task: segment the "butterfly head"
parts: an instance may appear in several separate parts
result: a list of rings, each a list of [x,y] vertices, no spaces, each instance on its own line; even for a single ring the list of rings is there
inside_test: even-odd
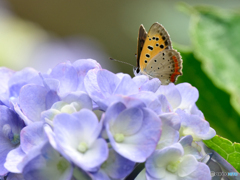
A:
[[[139,67],[134,67],[133,70],[135,76],[139,75],[140,74],[140,70]]]

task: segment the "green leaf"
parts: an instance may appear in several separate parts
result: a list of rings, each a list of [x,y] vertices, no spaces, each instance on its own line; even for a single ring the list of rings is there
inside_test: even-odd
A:
[[[238,143],[233,143],[227,139],[224,138],[217,135],[216,136],[209,140],[205,140],[203,141],[207,147],[211,148],[212,149],[218,153],[226,160],[239,172],[240,172],[240,144]]]
[[[230,94],[230,101],[235,110],[240,114],[240,70],[240,12],[229,11],[212,7],[200,6],[196,7],[192,7],[185,5],[181,5],[181,8],[186,12],[191,13],[191,28],[190,26],[191,39],[193,44],[194,54],[198,59],[202,61],[202,66],[205,73],[206,73],[216,86]]]
[[[194,54],[193,55],[192,49],[187,49],[179,45],[174,44],[174,49],[177,49],[181,54],[183,61],[183,76],[179,76],[177,83],[187,82],[194,86],[198,89],[199,93],[199,98],[196,104],[197,104],[198,108],[204,113],[205,119],[209,122],[211,127],[215,129],[218,134],[231,140],[236,142],[240,142],[240,136],[238,136],[240,129],[240,124],[236,123],[239,117],[238,114],[232,107],[230,103],[230,96],[224,91],[215,86],[209,78],[201,68],[201,64]]]

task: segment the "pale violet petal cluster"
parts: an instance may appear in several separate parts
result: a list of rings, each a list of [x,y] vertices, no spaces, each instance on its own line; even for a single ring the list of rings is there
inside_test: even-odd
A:
[[[4,67],[0,68],[0,75],[3,79],[0,83],[0,176],[7,179],[32,180],[50,179],[55,180],[123,180],[128,177],[138,180],[163,180],[174,179],[178,180],[205,179],[211,179],[210,170],[206,163],[207,155],[199,144],[203,140],[211,139],[216,133],[205,119],[203,113],[197,108],[196,104],[199,94],[196,88],[187,83],[162,85],[158,78],[151,79],[144,75],[133,77],[127,74],[121,73],[115,74],[101,67],[97,61],[90,59],[82,59],[72,63],[68,62],[60,63],[46,73],[38,72],[32,68],[28,68],[15,72]]]

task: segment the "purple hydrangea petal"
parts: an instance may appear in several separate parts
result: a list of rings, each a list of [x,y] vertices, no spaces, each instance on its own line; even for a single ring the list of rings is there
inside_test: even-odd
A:
[[[60,81],[56,79],[48,77],[46,78],[42,77],[44,85],[44,86],[49,88],[49,90],[51,90],[55,92],[57,92],[60,86]]]
[[[151,92],[144,91],[130,96],[131,97],[133,97],[140,100],[144,102],[146,106],[158,114],[161,114],[162,110],[162,105],[158,98],[155,94]]]
[[[181,103],[182,99],[181,95],[179,91],[173,83],[168,84],[170,85],[164,86],[165,85],[160,86],[160,87],[157,91],[156,93],[158,94],[162,94],[166,96],[167,99],[171,105],[174,109],[178,107]]]
[[[143,75],[141,75],[133,77],[133,80],[137,86],[138,87],[141,89],[141,85],[142,86],[149,81],[149,78],[147,76]]]
[[[180,129],[181,123],[179,115],[176,113],[172,113],[173,112],[169,113],[164,113],[160,115],[160,118],[165,121],[165,123],[172,127],[176,130],[178,131]]]
[[[184,152],[182,146],[178,143],[176,143],[172,145],[156,151],[150,156],[146,162],[145,166],[146,168],[147,174],[154,178],[158,178],[160,179],[164,177],[167,172],[166,167],[169,163],[173,161],[177,161],[183,154]]]
[[[9,69],[4,67],[0,67],[0,75],[1,79],[0,88],[0,103],[9,106],[9,101],[8,103],[9,97],[9,95],[8,82],[11,77],[14,73],[15,72]]]
[[[21,147],[24,152],[27,153],[32,149],[37,146],[39,146],[43,143],[45,143],[47,139],[43,129],[43,122],[35,122],[23,128],[21,132]]]
[[[11,110],[7,107],[2,105],[0,105],[0,151],[0,175],[5,175],[8,171],[4,168],[4,164],[8,153],[13,149],[14,149],[19,145],[20,141],[20,133],[21,129],[25,126],[23,121],[19,118],[15,112]]]
[[[179,133],[178,131],[180,127],[180,121],[177,115],[178,114],[172,113],[164,116],[160,116],[162,121],[162,132],[160,140],[158,143],[157,149],[161,149],[165,147],[169,146],[177,142],[179,138]]]
[[[73,91],[76,91],[78,86],[78,76],[77,72],[73,66],[68,62],[66,63],[62,63],[58,64],[55,68],[53,68],[50,74],[50,77],[57,79],[60,82],[59,91],[58,91],[60,95],[63,95]]]
[[[155,78],[151,79],[140,87],[140,91],[147,91],[156,92],[160,86],[161,84],[160,80],[158,78]]]
[[[29,161],[25,166],[23,170],[23,174],[25,179],[28,180],[33,179],[40,180],[44,179],[61,180],[65,180],[69,179],[70,180],[72,176],[73,168],[71,164],[65,159],[47,143],[41,150],[41,154],[40,154]]]
[[[22,110],[25,115],[32,121],[39,121],[41,118],[41,112],[51,107],[50,105],[51,105],[57,100],[55,97],[56,94],[49,94],[49,93],[48,89],[42,86],[36,85],[25,85],[21,90],[19,98],[19,103]],[[52,99],[51,96],[54,96]]]
[[[97,73],[97,82],[102,94],[103,94],[104,97],[107,97],[113,94],[115,90],[120,82],[120,80],[116,75],[109,71],[105,70],[99,70]]]
[[[5,168],[11,172],[16,173],[21,173],[22,171],[22,166],[18,166],[23,160],[26,154],[21,148],[20,145],[18,148],[14,149],[7,154],[6,161],[4,165]]]
[[[94,180],[111,180],[107,174],[101,169],[99,171],[92,173],[92,174],[94,178]]]
[[[104,96],[101,91],[101,90],[98,85],[97,76],[98,69],[92,69],[94,70],[89,70],[85,78],[84,79],[84,84],[85,88],[89,95],[98,106],[103,110],[107,108],[107,106],[105,102],[104,101]]]
[[[77,89],[77,90],[84,91],[85,91],[84,80],[85,77],[88,71],[92,69],[101,69],[101,67],[99,63],[97,63],[97,61],[90,59],[80,59],[82,60],[75,61],[73,64],[73,66],[76,70],[78,75],[79,83]]]
[[[22,174],[18,173],[9,173],[6,180],[25,180]]]
[[[104,118],[105,124],[109,122],[111,119],[111,122],[109,123],[113,124],[115,120],[116,119],[117,119],[118,114],[122,112],[122,111],[126,109],[126,106],[121,102],[117,102],[119,103],[116,103],[109,107],[105,114],[102,117],[103,120]]]
[[[10,96],[17,97],[18,97],[19,93],[20,93],[20,89],[26,84],[31,84],[42,85],[42,80],[39,75],[39,72],[32,68],[26,68],[22,70],[14,73],[14,74],[9,80],[8,84],[9,86]]]
[[[216,135],[216,132],[212,129],[210,129],[209,124],[205,119],[203,119],[196,115],[192,115],[188,114],[183,111],[179,109],[176,112],[180,115],[181,119],[181,126],[180,133],[182,136],[191,135],[193,136],[194,141],[199,141],[203,139],[209,139]]]
[[[92,103],[91,99],[86,93],[79,91],[75,92],[73,92],[62,98],[62,102],[63,101],[70,104],[70,103],[75,102],[77,102],[80,107],[79,107],[78,111],[83,108],[86,108],[91,110],[92,108]]]
[[[144,162],[150,155],[154,150],[160,137],[161,133],[161,121],[157,115],[152,111],[148,109],[142,109],[143,113],[143,121],[141,129],[135,134],[131,136],[126,136],[123,142],[121,143],[116,142],[109,128],[109,126],[107,123],[106,127],[107,133],[112,146],[117,152],[126,158],[132,161],[139,162]]]
[[[193,104],[190,108],[190,114],[197,115],[203,119],[204,119],[204,115],[203,114],[198,108],[196,105],[197,104]]]
[[[130,108],[121,112],[116,119],[111,125],[110,127],[110,131],[115,134],[116,133],[122,133],[126,136],[129,136],[134,134],[138,132],[140,129],[142,125],[143,121],[143,113],[140,109],[136,108]]]
[[[173,109],[169,102],[168,101],[165,95],[158,95],[158,98],[161,104],[161,111],[167,113],[173,111]]]
[[[91,110],[84,109],[79,112],[71,115],[69,114],[60,114],[55,117],[54,122],[54,128],[55,136],[57,143],[63,152],[76,164],[80,167],[86,170],[92,170],[99,166],[102,162],[106,160],[108,154],[107,143],[102,139],[97,139],[96,131],[100,135],[100,128],[101,124],[99,124],[96,116]],[[81,142],[86,143],[88,149],[83,153],[78,150],[78,146]]]
[[[125,75],[121,80],[115,89],[116,90],[112,93],[117,94],[128,95],[135,94],[139,92],[139,90],[135,83],[131,78],[129,75]]]
[[[188,83],[183,83],[176,85],[176,87],[180,93],[182,98],[181,104],[180,104],[179,108],[184,109],[190,108],[188,107],[192,105],[197,101],[197,100],[199,96],[199,93],[197,89]]]
[[[121,179],[125,177],[132,172],[133,169],[135,165],[135,162],[129,160],[123,157],[117,153],[112,149],[109,152],[109,156],[107,161],[106,162],[106,168],[105,166],[104,171],[113,179]]]
[[[8,89],[8,82],[11,77],[14,73],[14,71],[10,69],[4,67],[0,67],[0,75],[1,79],[0,90],[0,94],[1,94],[7,91]]]

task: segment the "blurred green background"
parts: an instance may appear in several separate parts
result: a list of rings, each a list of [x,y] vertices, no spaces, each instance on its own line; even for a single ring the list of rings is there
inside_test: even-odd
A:
[[[240,45],[240,2],[233,0],[219,0],[179,1],[175,0],[169,1],[154,0],[150,1],[142,0],[135,0],[131,1],[97,0],[86,1],[78,0],[65,1],[49,0],[36,1],[30,0],[0,0],[0,60],[1,66],[6,66],[12,69],[18,70],[29,65],[41,71],[46,71],[58,63],[68,60],[72,61],[83,58],[89,58],[96,59],[103,67],[116,73],[123,72],[133,75],[132,67],[109,61],[108,56],[136,65],[135,55],[137,42],[138,28],[142,23],[147,31],[154,22],[159,22],[167,29],[174,44],[174,48],[181,52],[183,60],[183,74],[176,83],[189,82],[199,90],[200,97],[196,104],[204,114],[206,119],[219,135],[236,142],[240,142]]]

